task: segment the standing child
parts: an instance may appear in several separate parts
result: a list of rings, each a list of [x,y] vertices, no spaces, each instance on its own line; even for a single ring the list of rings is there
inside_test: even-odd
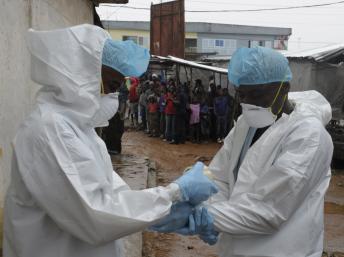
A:
[[[166,118],[166,129],[165,133],[166,137],[165,141],[168,141],[173,144],[176,142],[173,137],[175,133],[176,110],[176,109],[174,105],[175,95],[175,87],[171,84],[168,89],[168,91],[166,95],[166,106],[165,110]]]
[[[191,111],[190,116],[190,137],[192,142],[195,143],[200,143],[200,103],[194,99],[192,99],[192,103],[189,106]]]
[[[139,100],[138,89],[139,81],[137,78],[133,77],[131,77],[130,80],[129,99],[130,113],[130,117],[129,117],[131,121],[132,127],[137,128],[138,124],[138,108]]]
[[[200,123],[202,140],[206,142],[208,142],[210,137],[210,126],[211,122],[210,119],[209,108],[207,102],[205,102],[201,104],[200,109]]]
[[[147,98],[146,91],[148,88],[148,82],[146,82],[142,84],[138,90],[139,95],[139,101],[140,113],[142,124],[140,129],[141,129],[144,131],[146,131],[147,127]]]
[[[160,88],[159,106],[160,118],[160,138],[165,139],[166,137],[165,131],[166,129],[166,116],[165,112],[166,104],[166,94],[167,92],[166,87],[166,83],[164,82],[162,82]]]
[[[226,135],[227,123],[228,105],[228,101],[227,97],[223,95],[223,91],[221,87],[217,89],[217,96],[214,101],[214,112],[216,117],[217,127],[217,137],[218,137],[217,141],[218,143],[222,143]]]
[[[148,102],[149,124],[150,132],[149,136],[152,137],[158,137],[159,135],[159,117],[158,108],[159,110],[158,100],[159,100],[157,95],[156,94],[155,92],[148,97]]]

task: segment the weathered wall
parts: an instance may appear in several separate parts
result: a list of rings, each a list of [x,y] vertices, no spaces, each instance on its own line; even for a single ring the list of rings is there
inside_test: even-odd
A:
[[[293,91],[316,90],[322,94],[331,104],[333,115],[338,116],[342,118],[344,115],[344,64],[314,63],[308,60],[304,60],[290,59],[289,61],[292,73],[293,73],[293,78],[291,82],[291,90]]]
[[[236,34],[222,33],[224,34],[216,33],[198,33],[197,47],[199,52],[211,52],[216,51],[218,55],[231,55],[237,49],[241,47],[249,47],[249,41],[260,41],[269,42],[270,46],[273,46],[273,42],[276,37],[273,35],[260,35],[258,30],[256,35],[246,34]],[[214,42],[212,41],[210,46],[206,44],[207,40],[215,40],[217,39],[224,40],[224,47],[214,47]]]
[[[30,81],[30,58],[25,41],[25,35],[28,28],[32,27],[36,29],[43,30],[59,28],[85,23],[93,23],[93,11],[91,1],[85,0],[0,0],[0,104],[0,209],[3,205],[4,195],[10,179],[10,172],[12,152],[11,142],[15,135],[17,128],[30,111],[34,103],[34,97],[39,87]]]

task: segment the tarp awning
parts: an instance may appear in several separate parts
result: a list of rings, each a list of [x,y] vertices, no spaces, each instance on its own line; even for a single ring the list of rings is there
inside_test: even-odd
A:
[[[313,60],[317,62],[325,62],[330,60],[340,55],[344,54],[344,44],[337,44],[335,45],[331,45],[324,47],[308,50],[300,51],[288,52],[290,51],[282,52],[282,54],[288,58],[293,59],[293,58],[298,59],[308,59]]]
[[[196,62],[190,61],[172,56],[162,57],[163,56],[152,55],[153,58],[163,61],[169,62],[176,63],[187,66],[195,68],[200,69],[211,71],[218,73],[227,75],[228,72],[227,69],[218,67],[211,66],[203,64],[198,63]]]

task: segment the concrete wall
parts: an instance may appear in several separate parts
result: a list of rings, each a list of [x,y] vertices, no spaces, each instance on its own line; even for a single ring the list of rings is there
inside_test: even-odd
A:
[[[237,34],[203,33],[198,33],[197,47],[199,52],[216,52],[220,55],[231,55],[237,48],[244,47],[249,47],[249,41],[263,41],[264,45],[272,47],[274,40],[277,36],[269,35],[257,35]],[[224,40],[224,47],[214,47],[214,40],[217,39]],[[211,45],[207,44],[208,41]]]
[[[144,39],[144,44],[141,46],[148,48],[149,50],[150,46],[150,32],[149,30],[145,30],[137,29],[138,30],[130,29],[112,29],[108,26],[110,26],[108,22],[103,22],[104,27],[110,34],[113,39],[118,40],[122,40],[124,35],[125,36],[130,36],[143,37]],[[185,38],[197,38],[197,33],[187,32],[185,34]]]
[[[143,44],[140,45],[142,46],[149,49],[150,47],[150,35],[149,31],[141,30],[129,30],[121,29],[117,29],[115,30],[108,30],[108,31],[113,39],[118,40],[123,40],[123,36],[130,36],[139,37],[143,37]],[[103,28],[107,29],[106,27]],[[138,43],[139,45],[139,42],[135,42]]]
[[[85,23],[93,23],[93,12],[91,0],[0,0],[0,104],[0,208],[3,207],[3,203],[4,195],[9,183],[12,152],[11,142],[13,139],[19,125],[30,111],[33,106],[35,93],[39,87],[30,81],[30,56],[26,47],[25,36],[27,29],[31,27],[41,30],[55,29]]]

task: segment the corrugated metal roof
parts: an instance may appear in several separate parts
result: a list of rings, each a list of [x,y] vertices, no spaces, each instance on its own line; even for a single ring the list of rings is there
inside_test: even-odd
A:
[[[213,55],[215,56],[210,56],[204,57],[200,60],[205,61],[229,61],[231,59],[231,55],[225,55],[227,56],[221,55]]]
[[[182,64],[195,68],[212,71],[215,72],[227,75],[227,69],[218,67],[210,66],[202,64],[200,64],[196,62],[190,61],[172,56],[165,57],[154,55],[151,56],[154,58],[155,58],[159,59],[163,61],[168,61],[176,63]]]
[[[128,2],[128,0],[91,0],[91,2],[92,2],[96,5],[98,6],[99,4],[104,3],[122,4],[127,4]]]
[[[286,51],[281,53],[288,58],[292,58],[307,59],[313,60],[317,62],[324,62],[329,60],[340,55],[344,54],[344,43],[342,44],[331,45],[324,47],[309,50],[290,52]]]

